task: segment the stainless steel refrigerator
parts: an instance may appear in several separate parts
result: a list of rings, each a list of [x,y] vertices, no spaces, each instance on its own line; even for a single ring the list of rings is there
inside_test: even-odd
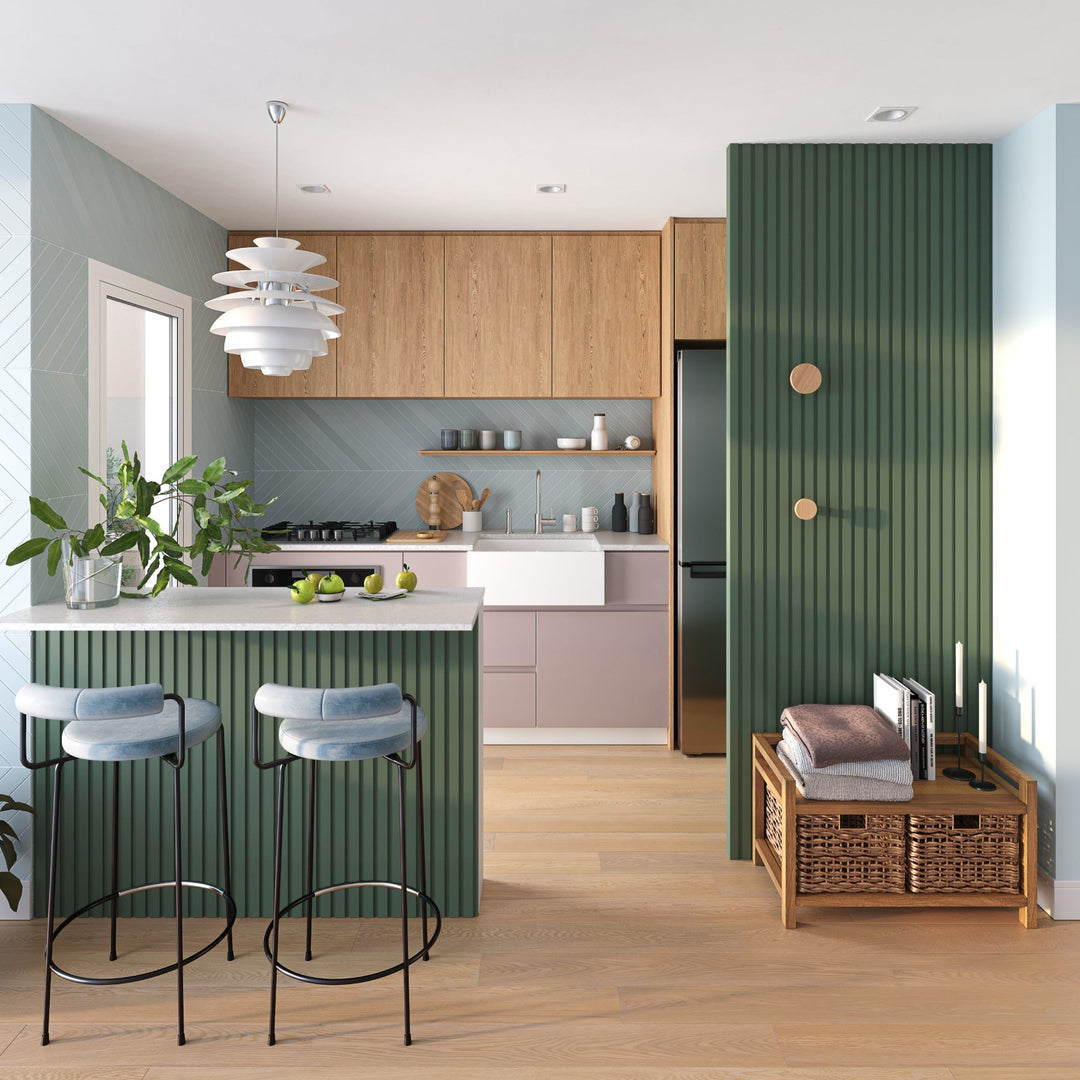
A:
[[[724,349],[683,349],[677,354],[676,419],[676,542],[677,564],[676,611],[676,710],[680,750],[685,754],[726,753],[726,354]]]

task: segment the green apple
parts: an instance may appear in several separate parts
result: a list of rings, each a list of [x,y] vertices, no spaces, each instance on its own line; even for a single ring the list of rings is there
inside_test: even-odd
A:
[[[366,577],[364,583],[364,588],[367,593],[372,594],[378,593],[382,590],[383,584],[383,579],[379,573],[373,573]]]
[[[297,580],[291,587],[291,593],[293,600],[302,603],[308,603],[312,601],[315,595],[315,587],[308,578]]]
[[[411,593],[416,587],[417,583],[417,577],[416,573],[410,570],[407,564],[403,563],[402,570],[396,577],[396,584],[398,588],[402,588]]]
[[[322,577],[317,586],[317,591],[322,594],[334,594],[343,592],[345,587],[343,580],[340,576],[332,572]]]

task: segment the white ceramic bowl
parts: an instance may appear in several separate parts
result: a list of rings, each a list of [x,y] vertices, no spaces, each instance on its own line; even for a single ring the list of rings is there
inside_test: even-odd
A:
[[[331,602],[340,601],[344,595],[344,590],[336,593],[316,593],[317,600],[321,602]]]
[[[567,438],[557,438],[557,448],[567,450],[579,450],[586,448],[587,440],[584,438]]]

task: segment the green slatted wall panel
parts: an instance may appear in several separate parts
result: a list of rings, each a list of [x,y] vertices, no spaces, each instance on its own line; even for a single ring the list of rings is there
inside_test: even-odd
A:
[[[787,703],[871,701],[874,671],[913,676],[937,692],[939,724],[953,731],[953,644],[966,642],[966,701],[991,671],[991,150],[987,145],[735,145],[728,155],[729,331],[729,847],[733,857],[751,854],[750,732],[779,729],[779,713]],[[816,395],[800,396],[788,386],[789,369],[803,360],[818,364],[825,379]],[[796,498],[812,497],[821,508],[815,521],[801,522],[791,512]]]
[[[250,759],[250,701],[263,682],[332,686],[395,682],[415,695],[429,716],[429,730],[423,742],[425,801],[429,857],[429,891],[447,916],[475,916],[478,906],[479,816],[478,633],[406,632],[182,632],[34,633],[34,680],[64,686],[105,686],[156,680],[180,693],[217,701],[225,718],[232,824],[234,891],[241,916],[271,914],[274,773],[256,770]],[[317,881],[324,885],[359,879],[393,880],[397,875],[396,769],[381,761],[322,767],[317,787]],[[58,910],[65,913],[105,892],[111,782],[106,768],[78,762],[65,766]],[[122,882],[167,881],[172,873],[171,770],[155,761],[123,765],[120,864]],[[185,767],[185,877],[220,883],[216,756],[209,745],[192,751]],[[305,764],[290,766],[284,895],[301,895],[301,809],[306,803]],[[365,914],[393,914],[392,900],[381,890],[339,892],[321,901],[320,914],[344,915]],[[167,892],[132,897],[130,913],[153,915],[172,911]],[[36,881],[47,882],[47,813],[35,821]],[[59,752],[58,725],[39,722],[34,751],[39,760]],[[43,771],[36,775],[36,805],[47,807],[52,784]],[[215,903],[196,892],[190,902],[193,914],[213,914]],[[410,837],[415,836],[413,775],[407,777]],[[44,915],[45,885],[34,891],[38,915]],[[263,750],[264,759],[274,751],[268,740]]]

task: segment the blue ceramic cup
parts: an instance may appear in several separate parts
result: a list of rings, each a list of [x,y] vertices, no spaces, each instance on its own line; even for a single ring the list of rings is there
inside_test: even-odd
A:
[[[454,450],[458,449],[459,441],[459,434],[458,429],[441,429],[441,448],[444,450]]]
[[[521,449],[521,430],[504,430],[503,435],[504,449],[509,450],[517,450]]]

